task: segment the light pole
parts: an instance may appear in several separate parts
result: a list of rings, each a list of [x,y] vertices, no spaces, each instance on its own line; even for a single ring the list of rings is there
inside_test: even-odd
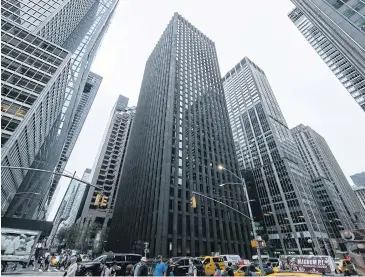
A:
[[[228,183],[219,185],[221,186],[221,187],[227,184],[241,185],[244,191],[245,196],[247,201],[248,208],[252,226],[254,239],[258,239],[257,238],[256,230],[250,203],[248,202],[250,202],[247,190],[247,185],[246,187],[245,179],[238,176],[236,174],[222,166],[223,165],[218,165],[218,169],[222,171],[224,170],[227,171],[237,178],[237,179],[241,181],[241,183]],[[264,272],[262,263],[261,254],[260,248],[258,246],[257,250],[257,254],[259,262],[259,266],[262,272]]]
[[[310,245],[312,249],[313,255],[315,255],[315,252],[312,239],[309,238],[307,241]]]

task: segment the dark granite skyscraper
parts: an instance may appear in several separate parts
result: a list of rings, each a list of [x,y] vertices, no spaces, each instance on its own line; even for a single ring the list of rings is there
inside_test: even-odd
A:
[[[225,173],[217,171],[217,165],[221,163],[228,169],[238,174],[237,164],[221,80],[215,45],[212,41],[178,14],[176,13],[167,27],[152,53],[147,61],[130,139],[108,240],[108,248],[114,252],[133,251],[133,245],[138,241],[150,242],[150,255],[187,255],[196,256],[213,252],[236,253],[246,257],[250,256],[248,223],[243,217],[220,204],[197,197],[197,209],[191,209],[190,199],[194,190],[216,198],[245,212],[244,197],[240,186],[231,186],[219,187],[220,183],[237,181]]]

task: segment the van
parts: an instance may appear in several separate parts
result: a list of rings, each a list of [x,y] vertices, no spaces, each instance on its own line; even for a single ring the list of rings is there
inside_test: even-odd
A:
[[[207,275],[214,275],[215,271],[215,265],[217,262],[223,272],[224,268],[225,270],[225,265],[224,260],[222,256],[205,256],[204,261],[203,259],[203,264],[206,276]]]
[[[228,262],[231,262],[233,266],[234,265],[237,265],[241,259],[242,258],[238,255],[234,255],[226,254],[225,255],[221,255],[223,258],[224,259],[225,267],[228,267]]]

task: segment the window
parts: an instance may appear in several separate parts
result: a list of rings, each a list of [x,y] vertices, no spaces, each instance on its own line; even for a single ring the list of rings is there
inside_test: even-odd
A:
[[[125,261],[125,256],[123,255],[117,255],[116,257],[115,255],[115,260],[118,261]]]
[[[139,255],[126,255],[126,259],[127,261],[138,262],[141,260],[141,256]]]

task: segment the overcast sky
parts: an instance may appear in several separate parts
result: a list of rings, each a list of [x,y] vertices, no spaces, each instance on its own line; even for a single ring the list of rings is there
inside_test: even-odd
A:
[[[76,171],[79,178],[87,166],[92,168],[111,109],[120,93],[130,99],[130,104],[136,106],[146,61],[174,12],[178,12],[215,42],[222,76],[236,65],[245,55],[264,70],[290,128],[302,123],[311,127],[325,138],[346,176],[365,170],[365,114],[289,19],[287,15],[294,7],[289,0],[280,1],[264,0],[247,1],[237,0],[204,1],[188,0],[173,1],[169,0],[121,0],[92,67],[92,71],[103,76],[102,84],[67,165],[66,170],[72,172]],[[63,179],[59,184],[56,203],[51,214],[56,212],[56,207],[61,201],[69,181]]]

